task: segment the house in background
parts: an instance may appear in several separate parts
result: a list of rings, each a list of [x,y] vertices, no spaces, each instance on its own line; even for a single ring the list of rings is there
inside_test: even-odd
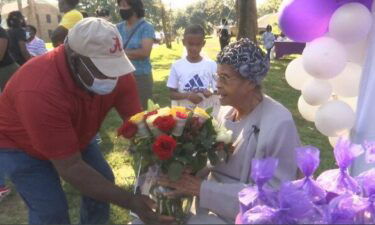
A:
[[[47,42],[50,42],[50,37],[52,33],[58,25],[62,17],[58,9],[57,2],[56,0],[22,0],[22,12],[26,19],[27,23],[36,27],[38,31],[37,36]],[[3,5],[1,10],[2,22],[3,27],[6,28],[6,19],[8,15],[11,11],[17,11],[18,9],[17,1]]]

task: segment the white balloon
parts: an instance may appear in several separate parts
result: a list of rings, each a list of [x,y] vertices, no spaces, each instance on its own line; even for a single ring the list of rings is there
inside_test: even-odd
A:
[[[317,112],[316,111],[315,124],[316,128],[323,134],[326,136],[334,137],[338,136],[345,130],[349,130],[354,127],[355,119],[355,113],[349,105],[344,102],[338,100],[334,100],[328,102],[319,108]]]
[[[355,113],[357,109],[358,97],[348,98],[346,98],[339,96],[338,99],[346,103],[352,108]]]
[[[346,130],[341,133],[342,134],[336,137],[328,137],[329,142],[332,147],[335,147],[337,143],[340,138],[344,138],[348,139],[349,137],[350,132],[347,130]]]
[[[332,84],[333,90],[334,93],[340,96],[347,97],[355,97],[359,95],[359,90],[362,72],[362,67],[359,65],[355,63],[351,63],[349,62],[342,73],[341,73],[329,82]]]
[[[298,109],[303,118],[311,122],[314,122],[316,113],[319,108],[319,106],[313,106],[306,103],[303,97],[304,96],[300,96],[299,100],[298,101]]]
[[[295,89],[300,90],[305,83],[307,81],[312,78],[305,70],[303,66],[303,61],[302,57],[299,57],[290,62],[286,69],[285,76],[286,80],[289,85]]]
[[[360,65],[363,65],[364,63],[366,50],[368,46],[368,40],[366,39],[367,40],[355,43],[349,43],[344,45],[344,47],[347,53],[347,60],[350,62],[356,63]]]
[[[347,55],[345,49],[341,43],[332,38],[328,37],[322,37],[317,39],[316,39],[308,45],[305,48],[303,52],[303,64],[306,71],[312,76],[318,79],[331,79],[336,76],[343,71],[346,65],[347,61]]]
[[[331,18],[329,26],[329,31],[330,35],[339,41],[345,43],[352,43],[360,41],[365,39],[369,33],[372,23],[372,19],[371,12],[363,4],[357,3],[349,3],[345,4],[335,11]]]
[[[331,96],[332,94],[332,88],[331,84],[327,81],[323,80],[312,79],[305,84],[302,89],[302,95],[305,101],[310,105],[317,106],[317,105],[321,105],[327,102]]]

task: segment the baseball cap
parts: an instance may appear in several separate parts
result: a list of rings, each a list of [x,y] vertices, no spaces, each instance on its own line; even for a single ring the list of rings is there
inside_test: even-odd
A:
[[[77,53],[84,56],[89,57],[100,72],[109,77],[118,77],[135,71],[134,67],[124,52],[122,39],[115,25],[103,19],[99,18],[89,17],[78,22],[74,27],[69,30],[67,42],[72,50]]]

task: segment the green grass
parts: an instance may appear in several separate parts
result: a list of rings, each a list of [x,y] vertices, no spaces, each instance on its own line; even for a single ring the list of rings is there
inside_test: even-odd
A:
[[[271,70],[264,82],[264,92],[287,107],[292,113],[298,127],[303,145],[313,145],[321,149],[321,164],[319,172],[334,167],[334,162],[331,148],[327,140],[327,138],[318,133],[313,124],[304,120],[300,115],[297,109],[297,103],[300,93],[287,85],[284,76],[285,69],[292,57],[273,61]],[[112,111],[108,116],[100,132],[103,140],[101,146],[106,158],[112,167],[116,177],[116,183],[126,189],[130,190],[134,175],[132,167],[132,158],[124,152],[128,145],[125,141],[116,138],[116,130],[121,124],[121,120],[116,112]],[[159,46],[155,47],[152,53],[152,58],[154,78],[155,83],[154,88],[154,100],[163,106],[169,105],[168,91],[166,87],[166,80],[168,76],[171,63],[182,56],[183,50],[183,45],[174,43],[172,49],[168,49],[163,46]],[[6,199],[0,203],[0,223],[5,224],[12,224],[27,223],[27,209],[17,194],[14,192]],[[80,202],[79,193],[69,185],[64,182],[64,188],[67,193],[70,208],[71,222],[75,224],[79,223],[79,204]],[[115,224],[126,224],[129,220],[129,215],[127,211],[113,205],[111,213],[111,218],[110,223]],[[214,60],[219,48],[219,41],[215,38],[208,38],[204,53]]]

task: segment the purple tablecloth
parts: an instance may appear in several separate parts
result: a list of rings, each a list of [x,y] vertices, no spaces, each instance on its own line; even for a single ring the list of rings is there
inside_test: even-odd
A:
[[[296,54],[302,54],[303,51],[306,45],[306,43],[292,42],[275,42],[275,58],[278,59],[285,55]]]

